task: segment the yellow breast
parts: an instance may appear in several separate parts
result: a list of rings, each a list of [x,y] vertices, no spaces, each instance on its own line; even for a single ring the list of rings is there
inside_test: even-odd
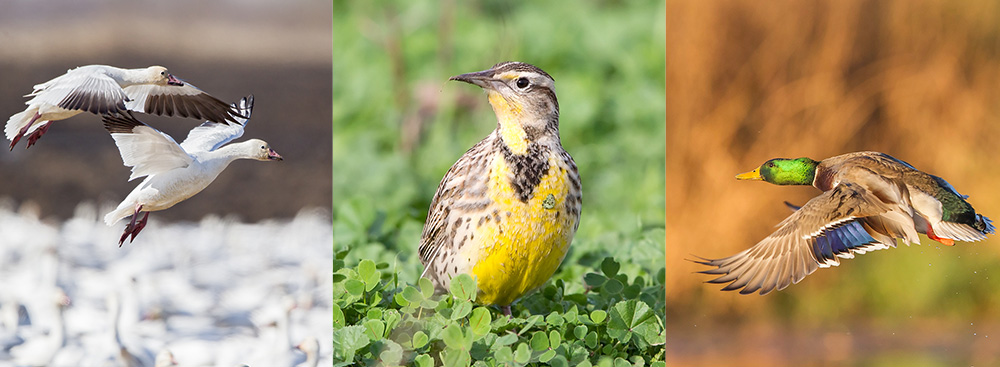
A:
[[[570,188],[566,165],[555,153],[548,156],[549,168],[527,202],[519,200],[510,182],[511,171],[502,154],[498,153],[492,158],[492,168],[489,180],[489,195],[495,204],[492,211],[486,213],[488,218],[474,232],[476,246],[467,246],[474,264],[472,273],[477,279],[480,292],[478,301],[487,304],[507,305],[530,291],[539,287],[551,277],[567,253],[578,219],[568,207],[566,201]]]

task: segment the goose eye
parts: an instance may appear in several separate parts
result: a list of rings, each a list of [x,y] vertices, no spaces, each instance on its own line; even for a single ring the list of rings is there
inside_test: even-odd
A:
[[[166,74],[166,72],[165,71],[161,71],[161,73],[160,74],[165,76]]]
[[[261,148],[262,150],[267,149],[266,146],[261,146]]]

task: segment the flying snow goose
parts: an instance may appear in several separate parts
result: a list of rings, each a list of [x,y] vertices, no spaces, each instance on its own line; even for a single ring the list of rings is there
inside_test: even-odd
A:
[[[124,200],[117,208],[106,215],[105,221],[109,227],[131,214],[131,219],[119,241],[120,246],[131,235],[130,243],[146,224],[149,212],[167,209],[203,190],[235,159],[253,159],[263,161],[282,160],[281,156],[269,147],[264,140],[255,139],[223,146],[242,135],[252,110],[253,100],[252,94],[233,106],[240,116],[235,125],[208,121],[190,131],[187,137],[181,144],[177,144],[170,136],[128,116],[104,115],[104,126],[111,134],[120,151],[124,164],[133,168],[130,180],[147,176]],[[137,221],[140,213],[145,213],[141,219]]]
[[[33,145],[48,129],[51,122],[69,118],[84,112],[90,112],[99,115],[122,115],[131,111],[168,116],[176,115],[222,123],[228,120],[236,122],[239,115],[230,105],[173,76],[163,66],[151,66],[147,68],[125,69],[102,65],[89,65],[70,69],[67,73],[42,84],[35,85],[32,93],[24,97],[34,97],[25,103],[29,106],[25,110],[10,117],[5,128],[6,137],[11,141],[10,146],[11,151],[22,137],[28,136],[27,148]]]

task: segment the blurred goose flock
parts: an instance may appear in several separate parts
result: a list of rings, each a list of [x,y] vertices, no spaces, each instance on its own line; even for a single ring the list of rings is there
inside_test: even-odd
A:
[[[114,247],[121,230],[104,225],[99,214],[111,209],[87,203],[76,206],[75,215],[62,223],[39,218],[38,209],[29,202],[16,207],[8,200],[0,203],[0,327],[0,365],[59,366],[154,366],[274,366],[311,366],[331,364],[331,351],[320,346],[331,346],[331,314],[332,230],[326,210],[304,210],[292,219],[272,220],[249,224],[209,215],[198,222],[158,223],[146,230],[142,246]]]

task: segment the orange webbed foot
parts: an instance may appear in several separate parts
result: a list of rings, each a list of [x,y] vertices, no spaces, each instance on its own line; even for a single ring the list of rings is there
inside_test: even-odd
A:
[[[947,246],[954,246],[955,244],[954,240],[945,238],[932,238],[935,240]]]
[[[954,240],[946,238],[942,238],[935,235],[933,229],[929,224],[927,227],[926,234],[930,239],[934,240],[943,244],[947,246],[954,246],[955,243]]]

